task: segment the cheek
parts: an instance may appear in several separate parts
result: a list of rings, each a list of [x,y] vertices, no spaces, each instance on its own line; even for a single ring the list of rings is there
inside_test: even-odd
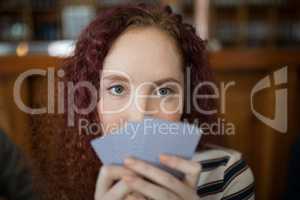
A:
[[[107,112],[113,110],[108,110],[114,105],[110,105],[111,103],[110,101],[110,104],[103,102],[101,100],[98,102],[97,109],[100,120],[101,126],[103,128],[102,131],[104,133],[108,133],[118,129],[119,128],[120,128],[125,121],[125,114],[121,112],[113,113]],[[102,106],[101,104],[102,102]]]
[[[114,113],[121,112],[129,106],[131,100],[129,96],[124,97],[112,96],[106,93],[100,96],[102,97],[98,104],[101,108],[101,111],[104,113]]]
[[[173,99],[171,99],[167,100],[167,99],[156,102],[152,104],[152,110],[156,110],[157,111],[153,116],[158,118],[167,120],[172,121],[180,121],[182,115],[183,105],[183,101],[177,98]]]
[[[171,96],[171,98],[163,100],[160,107],[166,112],[173,113],[182,113],[183,107],[183,103],[182,99],[176,98],[172,98]]]
[[[181,114],[180,113],[168,114],[164,113],[160,113],[155,116],[155,117],[166,120],[177,122],[179,122],[181,118]]]

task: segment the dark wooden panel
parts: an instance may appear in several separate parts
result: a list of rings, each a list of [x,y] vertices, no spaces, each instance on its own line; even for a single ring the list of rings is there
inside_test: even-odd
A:
[[[229,122],[233,122],[236,127],[236,134],[217,138],[218,142],[228,147],[239,150],[244,154],[245,158],[253,170],[256,180],[257,200],[274,199],[279,199],[285,188],[286,181],[287,167],[291,145],[299,133],[300,127],[298,118],[299,114],[299,72],[300,54],[294,51],[286,51],[266,52],[261,50],[255,51],[245,51],[231,50],[210,54],[210,59],[217,76],[217,80],[226,82],[235,81],[236,85],[228,88],[226,99],[226,113],[221,115]],[[62,59],[36,55],[35,56],[21,57],[10,56],[6,57],[0,57],[0,126],[4,128],[13,139],[14,141],[25,149],[30,149],[31,144],[30,117],[18,109],[14,103],[12,94],[14,82],[18,74],[28,69],[35,68],[44,68],[56,66]],[[270,74],[275,70],[287,64],[289,66],[288,89],[288,103],[289,113],[288,117],[289,125],[288,132],[283,134],[273,130],[258,120],[252,113],[250,107],[250,93],[255,84],[262,78]],[[47,101],[45,92],[46,84],[46,78],[30,78],[24,83],[23,94],[24,100],[28,105],[39,106],[43,105]],[[275,87],[258,95],[255,99],[255,108],[264,114],[271,117],[274,112],[275,99],[274,97]],[[47,153],[51,153],[50,149]]]

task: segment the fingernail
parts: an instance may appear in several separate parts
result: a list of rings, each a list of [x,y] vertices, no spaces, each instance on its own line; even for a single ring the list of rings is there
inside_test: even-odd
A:
[[[127,165],[131,165],[135,163],[135,160],[129,157],[130,158],[126,158],[125,161],[126,166]]]
[[[130,175],[127,175],[122,178],[127,182],[133,182],[135,178],[136,177],[134,177]]]
[[[160,160],[163,161],[169,161],[169,156],[165,155],[166,154],[161,154],[160,156]]]

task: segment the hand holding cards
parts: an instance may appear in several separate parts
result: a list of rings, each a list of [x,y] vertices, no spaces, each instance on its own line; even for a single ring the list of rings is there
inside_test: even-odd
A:
[[[128,157],[131,156],[150,163],[158,167],[171,173],[181,179],[183,174],[175,170],[169,168],[161,164],[159,160],[160,154],[165,154],[179,156],[185,159],[191,159],[193,155],[201,137],[202,131],[195,126],[188,123],[168,121],[150,117],[145,117],[143,121],[135,122],[127,122],[125,126],[114,132],[91,141],[91,145],[102,162],[103,164],[108,165],[114,164],[119,165],[123,165],[124,160]]]

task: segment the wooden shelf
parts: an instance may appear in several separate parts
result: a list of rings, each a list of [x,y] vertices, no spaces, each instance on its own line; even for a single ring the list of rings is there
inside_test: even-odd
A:
[[[298,30],[292,30],[293,34],[286,33],[287,29],[282,29],[282,23],[286,24],[292,22],[296,24],[300,22],[300,16],[297,10],[299,6],[299,2],[292,0],[287,0],[281,3],[277,3],[271,2],[263,4],[239,2],[231,5],[219,5],[214,1],[210,1],[209,13],[210,13],[209,31],[208,35],[215,40],[224,48],[241,48],[245,47],[254,48],[271,47],[275,48],[286,47],[300,47],[300,40],[295,37],[282,39],[282,37],[290,37],[284,35],[295,35]],[[50,38],[55,40],[64,39],[68,39],[61,34],[63,29],[61,16],[62,8],[69,5],[90,5],[95,7],[97,12],[101,12],[103,10],[114,6],[114,4],[104,4],[100,1],[92,0],[82,2],[74,0],[66,1],[62,3],[56,0],[47,0],[48,3],[38,3],[34,1],[30,1],[26,4],[16,4],[15,7],[11,6],[0,9],[0,21],[3,16],[11,17],[12,21],[18,21],[16,14],[27,25],[31,33],[28,39],[32,41],[37,40],[46,40]],[[185,19],[194,24],[197,12],[196,1],[182,2],[178,0],[160,0],[161,5],[169,3],[178,7]],[[257,38],[256,34],[261,35],[259,32],[266,27],[259,23],[264,23],[271,27],[267,35],[263,40]],[[53,32],[60,33],[53,36],[46,35],[44,30],[48,28]],[[50,24],[44,24],[45,21],[51,21],[59,26],[54,27]],[[284,31],[284,34],[279,34],[280,31]],[[43,30],[37,28],[43,26]],[[200,28],[196,27],[197,31]]]
[[[227,71],[234,70],[266,70],[275,69],[279,67],[287,66],[296,67],[300,66],[300,50],[290,50],[252,49],[230,49],[217,52],[213,52],[209,53],[209,58],[211,66],[215,70],[223,70]],[[49,67],[58,67],[63,58],[57,57],[53,57],[46,55],[30,55],[22,57],[19,57],[15,55],[10,55],[8,56],[0,56],[0,61],[1,65],[0,70],[0,75],[15,74],[34,68],[39,68],[46,69]]]
[[[214,69],[219,70],[231,70],[235,69],[242,70],[262,70],[266,69],[282,67],[286,65],[291,66],[295,66],[300,65],[300,50],[289,50],[267,49],[229,49],[227,50],[223,50],[218,52],[210,53],[210,59],[211,65]]]

